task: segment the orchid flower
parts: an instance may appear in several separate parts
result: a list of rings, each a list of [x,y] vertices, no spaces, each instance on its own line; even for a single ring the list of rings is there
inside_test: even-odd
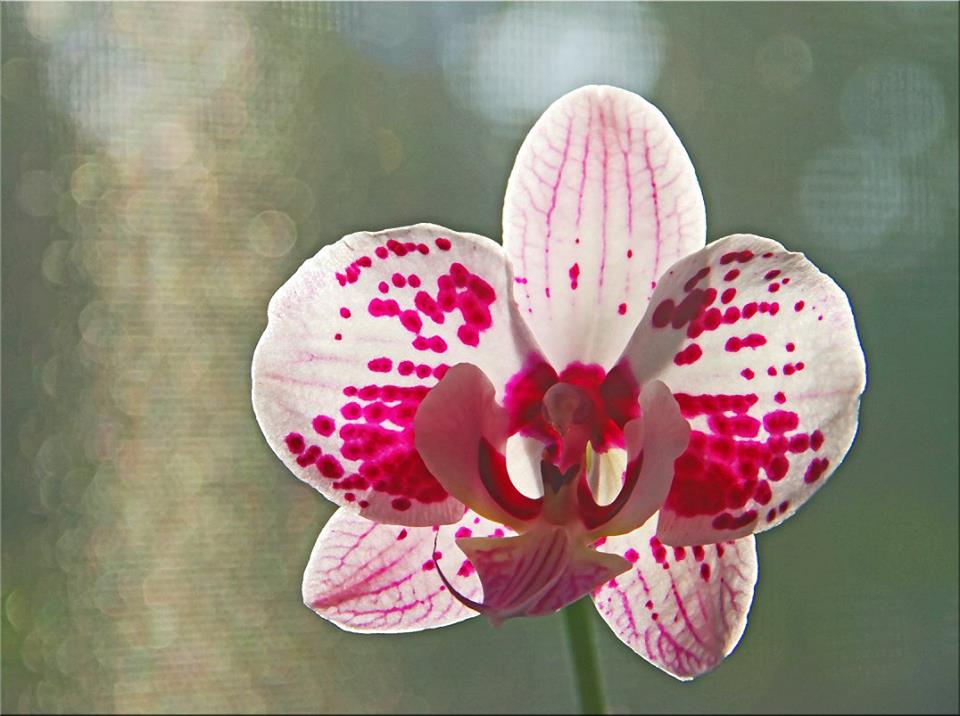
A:
[[[303,579],[303,599],[316,613],[348,631],[401,632],[440,627],[483,613],[492,621],[552,613],[588,594],[617,637],[654,665],[683,680],[707,672],[735,647],[743,632],[757,574],[754,534],[783,523],[820,488],[844,457],[855,434],[866,369],[849,303],[843,291],[802,256],[765,237],[734,234],[705,246],[705,209],[694,169],[680,141],[660,111],[637,95],[612,87],[588,85],[557,100],[536,123],[521,147],[505,193],[502,247],[492,240],[427,224],[347,236],[304,263],[270,301],[269,321],[253,359],[253,403],[267,442],[294,474],[340,506],[318,537]]]

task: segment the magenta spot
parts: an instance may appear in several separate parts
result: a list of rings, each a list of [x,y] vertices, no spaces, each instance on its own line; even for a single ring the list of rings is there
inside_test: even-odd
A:
[[[674,561],[678,562],[684,560],[686,555],[685,548],[681,546],[673,548],[674,557]]]
[[[334,340],[339,341],[341,341],[343,336],[342,335],[341,333],[336,333],[334,336]]]
[[[763,418],[763,424],[768,433],[773,434],[780,434],[797,429],[799,422],[799,418],[796,412],[777,410],[766,414]]]
[[[398,534],[397,537],[397,541],[401,541],[407,537],[408,533],[407,529],[403,528]]]
[[[571,289],[576,291],[578,284],[578,280],[580,273],[580,268],[578,263],[574,263],[569,269],[568,273],[570,280]]]
[[[405,511],[410,508],[412,503],[409,499],[403,497],[394,498],[391,502],[391,506],[397,511]]]
[[[804,483],[811,484],[817,481],[823,474],[826,470],[829,464],[828,458],[814,458],[807,468],[804,477]]]
[[[321,456],[321,449],[315,445],[311,445],[302,453],[296,458],[296,462],[302,467],[306,467],[315,463],[317,459]]]
[[[332,454],[323,454],[316,463],[319,470],[323,476],[332,479],[337,479],[343,476],[345,472],[341,463]]]
[[[451,247],[451,243],[449,239],[441,237],[437,237],[435,241],[436,245],[440,250],[444,251],[448,251]]]
[[[415,368],[413,361],[405,360],[399,363],[397,369],[398,373],[403,376],[408,376],[414,372]]]
[[[375,253],[378,258],[382,259],[386,259],[389,253],[386,247],[380,246],[375,249]]]
[[[408,275],[407,281],[410,286],[414,288],[419,288],[421,285],[421,281],[419,277],[414,274]]]
[[[406,278],[402,275],[398,273],[394,273],[391,278],[391,281],[394,286],[398,288],[402,288],[406,286]]]
[[[391,359],[386,357],[379,357],[369,361],[367,365],[369,370],[373,372],[386,373],[391,371],[393,363]]]
[[[724,275],[724,280],[729,282],[735,280],[740,274],[740,269],[733,269],[729,271]]]
[[[769,366],[767,370],[767,374],[770,376],[776,376],[778,373],[777,369],[773,366]]]
[[[335,429],[335,422],[331,417],[323,415],[317,415],[312,421],[312,427],[317,433],[323,436],[328,437],[332,435]]]
[[[717,516],[711,523],[714,528],[720,530],[736,530],[746,526],[757,520],[758,516],[756,510],[748,510],[738,517],[734,517],[731,513],[725,512]]]
[[[721,302],[724,304],[728,304],[735,298],[736,294],[736,289],[731,287],[724,290],[721,295]]]
[[[709,581],[711,573],[711,565],[705,562],[700,565],[700,576],[703,581]]]
[[[744,378],[748,380],[752,380],[755,376],[754,371],[749,368],[745,368],[740,373]]]
[[[774,395],[774,399],[777,403],[782,404],[786,402],[786,395],[782,392],[778,392]]]
[[[385,294],[389,292],[389,285],[384,281],[380,281],[378,285],[378,289],[380,292]]]
[[[472,531],[469,527],[461,526],[455,533],[455,539],[467,538],[471,537]]]
[[[656,536],[650,537],[649,544],[651,549],[651,553],[657,563],[664,564],[667,559],[667,550]]]
[[[765,505],[769,503],[772,497],[772,490],[768,481],[760,481],[754,493],[753,499],[760,505]]]
[[[822,447],[824,440],[824,436],[820,430],[814,430],[810,437],[810,443],[813,450],[818,451]]]
[[[701,562],[704,558],[705,554],[703,546],[699,545],[692,546],[692,549],[694,558],[697,562]]]
[[[633,253],[632,249],[628,249],[627,254],[627,258],[629,259],[633,257]]]
[[[735,261],[739,263],[746,263],[754,258],[754,254],[749,250],[729,252],[721,256],[720,263],[721,265],[725,265]]]
[[[769,281],[775,278],[781,274],[781,271],[777,269],[772,269],[774,270],[769,271],[764,275],[764,279]]]
[[[422,321],[418,313],[412,310],[406,310],[401,312],[400,317],[401,324],[409,331],[413,333],[418,333],[422,328]]]
[[[673,360],[675,364],[679,366],[693,364],[702,357],[702,349],[698,344],[692,343],[675,355]]]
[[[342,317],[345,318],[350,318],[351,314],[350,310],[349,309],[345,307],[341,307],[339,312]]]
[[[710,266],[707,266],[702,268],[684,284],[684,291],[688,293],[692,290],[700,280],[707,276],[710,270]]]
[[[432,374],[432,369],[429,365],[421,364],[417,366],[415,371],[418,378],[424,379],[428,377]]]
[[[780,288],[780,284],[776,282],[775,282],[768,285],[768,292],[773,293],[774,293],[778,292]]]
[[[629,548],[623,555],[626,560],[631,563],[636,563],[639,559],[639,555],[637,551],[633,548]]]
[[[428,560],[423,563],[421,567],[422,571],[430,571],[435,569],[435,564],[433,560]]]
[[[624,315],[627,311],[627,304],[625,303],[621,303],[618,307],[618,312],[620,315]]]
[[[467,577],[471,576],[475,572],[474,568],[472,564],[469,560],[464,560],[459,568],[457,572],[458,576],[463,577]]]
[[[675,311],[675,306],[673,301],[669,298],[662,301],[655,309],[652,318],[652,325],[657,328],[662,328],[668,325],[671,321]]]
[[[790,342],[785,345],[786,352],[794,352],[796,347],[794,343]]]
[[[742,317],[745,319],[749,319],[755,315],[758,310],[758,306],[756,302],[750,302],[743,306],[742,313]]]
[[[362,411],[360,405],[354,402],[350,402],[341,407],[340,413],[348,420],[355,420],[360,417]]]
[[[303,437],[300,433],[290,432],[284,439],[286,446],[291,452],[299,455],[305,448],[305,442]]]
[[[794,308],[795,311],[798,312],[802,311],[804,307],[804,300],[803,302],[802,300],[795,303]]]
[[[463,325],[458,328],[457,333],[458,338],[466,345],[476,347],[479,343],[479,333],[471,326],[467,325]]]

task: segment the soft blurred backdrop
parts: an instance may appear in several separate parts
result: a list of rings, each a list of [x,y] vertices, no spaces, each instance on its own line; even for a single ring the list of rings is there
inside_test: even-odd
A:
[[[580,84],[603,81],[642,93],[663,109],[686,144],[703,184],[711,239],[742,230],[769,235],[806,254],[849,292],[870,367],[859,436],[837,476],[793,521],[759,539],[760,580],[745,639],[727,663],[695,684],[679,684],[644,663],[600,626],[598,637],[611,709],[623,712],[957,711],[958,657],[958,35],[957,3],[755,4],[2,4],[3,273],[2,708],[4,712],[348,711],[567,712],[576,707],[560,617],[513,621],[496,630],[479,619],[429,634],[387,637],[349,635],[321,620],[300,604],[300,578],[312,545],[332,506],[290,475],[267,448],[251,412],[249,366],[270,296],[305,259],[348,232],[430,221],[499,238],[501,200],[513,158],[527,129],[552,100]]]

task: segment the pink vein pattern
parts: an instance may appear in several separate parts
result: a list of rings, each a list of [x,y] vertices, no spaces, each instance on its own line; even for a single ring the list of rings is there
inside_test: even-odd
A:
[[[437,563],[456,589],[469,598],[481,600],[482,592],[475,570],[455,543],[456,539],[469,536],[484,537],[504,536],[505,528],[468,511],[457,524],[438,527],[407,527],[378,524],[341,509],[328,521],[317,540],[304,575],[303,596],[305,604],[321,616],[349,632],[406,632],[449,625],[477,615],[450,595],[437,574]]]
[[[603,551],[620,555],[632,563],[630,570],[608,582],[594,593],[594,601],[601,615],[618,637],[634,651],[659,668],[681,679],[690,679],[711,670],[735,647],[744,631],[757,577],[757,561],[754,538],[750,536],[732,542],[694,547],[667,548],[653,535],[656,519],[652,519],[642,528],[628,535],[610,538],[599,548]]]
[[[547,357],[556,366],[579,360],[609,367],[622,351],[628,335],[642,316],[659,275],[676,260],[704,246],[705,227],[703,202],[692,164],[672,128],[657,109],[634,94],[611,87],[591,87],[568,95],[555,102],[534,126],[520,150],[508,184],[504,209],[504,245],[518,274],[513,293]]]

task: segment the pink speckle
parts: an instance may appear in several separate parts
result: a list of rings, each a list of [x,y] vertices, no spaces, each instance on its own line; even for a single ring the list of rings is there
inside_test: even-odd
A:
[[[700,575],[703,581],[709,581],[711,573],[711,565],[706,562],[702,562],[700,568]]]
[[[774,395],[774,399],[777,403],[782,404],[786,402],[786,395],[782,392],[778,392]]]
[[[826,458],[814,458],[812,462],[809,465],[804,476],[804,483],[811,484],[817,481],[827,469],[829,462]]]
[[[323,436],[328,437],[332,435],[335,429],[335,422],[331,417],[324,415],[317,415],[312,421],[312,426],[315,432]]]
[[[369,361],[367,365],[369,370],[373,372],[385,373],[389,372],[392,368],[393,363],[391,359],[386,357],[379,357]]]
[[[692,343],[679,352],[674,357],[674,363],[679,366],[692,364],[693,363],[700,359],[703,353],[701,348],[697,343]]]
[[[299,455],[305,448],[305,442],[303,437],[300,433],[290,432],[284,439],[287,448],[293,453]]]
[[[341,333],[336,333],[334,336],[334,340],[339,341],[341,341],[343,337]]]
[[[455,534],[456,539],[468,538],[472,536],[472,531],[469,527],[462,526],[458,528]]]
[[[794,305],[794,309],[797,313],[803,310],[805,304],[804,301],[800,300],[801,301],[797,301]]]
[[[744,378],[748,380],[752,380],[755,376],[754,371],[749,368],[745,368],[740,373]]]
[[[626,560],[631,563],[636,563],[639,559],[639,555],[637,551],[633,548],[629,548],[623,555]]]
[[[341,307],[339,312],[342,318],[350,318],[351,314],[351,312],[348,308],[344,307]]]
[[[407,537],[408,533],[407,529],[403,528],[398,534],[397,537],[397,541],[401,541]]]
[[[450,250],[452,244],[449,239],[442,237],[438,237],[435,241],[436,245],[440,250],[445,251]]]
[[[785,345],[786,352],[794,352],[796,347],[794,343],[790,342]]]
[[[568,273],[570,280],[571,290],[576,290],[578,286],[578,278],[580,274],[580,268],[578,263],[574,263],[569,269]]]
[[[627,304],[625,303],[621,303],[618,307],[618,312],[620,315],[624,315],[627,311]]]

